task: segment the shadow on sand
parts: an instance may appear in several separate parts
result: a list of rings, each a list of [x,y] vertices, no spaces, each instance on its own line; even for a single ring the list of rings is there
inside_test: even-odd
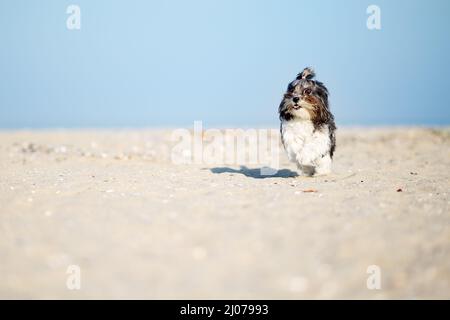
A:
[[[253,178],[257,179],[274,178],[291,178],[298,177],[297,173],[291,170],[287,169],[277,170],[270,168],[258,168],[250,169],[245,166],[241,166],[240,169],[235,169],[228,167],[217,167],[209,169],[212,173],[218,174],[225,173],[241,174]],[[274,173],[272,174],[263,174],[264,172],[269,173]]]

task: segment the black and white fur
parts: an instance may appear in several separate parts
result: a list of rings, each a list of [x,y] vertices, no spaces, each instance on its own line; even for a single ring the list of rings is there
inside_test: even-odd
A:
[[[331,166],[336,144],[335,133],[336,128],[333,116],[329,109],[328,96],[328,91],[324,84],[318,81],[314,80],[315,74],[311,68],[305,68],[302,72],[298,74],[296,79],[289,84],[287,90],[279,107],[279,115],[281,122],[281,136],[283,144],[290,160],[296,164],[303,175],[324,175],[331,173]]]

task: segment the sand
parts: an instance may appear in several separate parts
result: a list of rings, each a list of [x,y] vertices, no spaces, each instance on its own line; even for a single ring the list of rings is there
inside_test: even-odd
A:
[[[65,299],[96,298],[271,299],[329,299],[450,298],[450,129],[408,128],[340,128],[333,175],[325,177],[295,177],[296,167],[282,154],[279,173],[272,177],[260,176],[259,166],[187,164],[176,165],[170,160],[171,130],[117,130],[3,131],[0,136],[0,298]],[[77,265],[81,270],[80,290],[69,290],[67,267]],[[367,288],[370,266],[380,271],[380,287]]]

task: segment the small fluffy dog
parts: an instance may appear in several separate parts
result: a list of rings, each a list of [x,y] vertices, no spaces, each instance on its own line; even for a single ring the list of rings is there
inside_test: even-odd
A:
[[[279,115],[281,122],[281,136],[283,144],[290,160],[296,164],[303,175],[311,176],[314,175],[324,175],[330,173],[332,160],[336,145],[335,134],[336,128],[334,118],[329,109],[328,96],[328,91],[324,84],[318,81],[314,80],[315,74],[311,68],[305,68],[302,72],[297,75],[296,79],[289,84],[287,90],[279,107]]]

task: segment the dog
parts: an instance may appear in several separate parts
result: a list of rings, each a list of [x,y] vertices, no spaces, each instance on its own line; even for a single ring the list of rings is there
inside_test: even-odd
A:
[[[336,139],[335,135],[336,127],[333,114],[330,111],[328,99],[328,90],[323,83],[315,80],[315,72],[310,68],[306,68],[297,75],[296,79],[289,84],[286,92],[279,106],[279,111],[281,139],[284,147],[290,160],[296,164],[302,175],[307,176],[330,174],[331,170],[332,161],[336,146]]]

